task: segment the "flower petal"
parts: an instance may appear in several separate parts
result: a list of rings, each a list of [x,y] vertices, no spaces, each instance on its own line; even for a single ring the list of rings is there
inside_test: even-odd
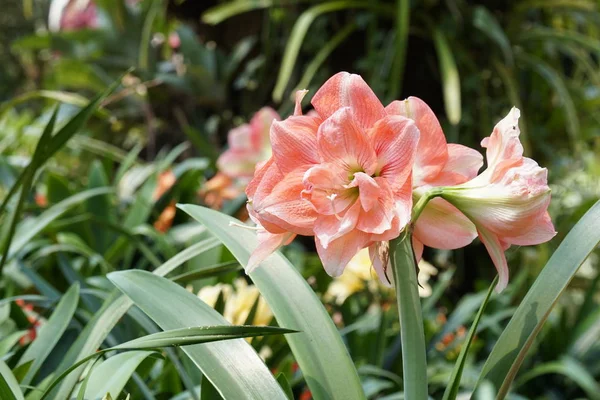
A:
[[[276,111],[269,107],[263,107],[255,114],[250,122],[251,131],[250,131],[252,147],[256,150],[266,149],[270,148],[269,143],[270,129],[273,122],[280,120],[279,114]]]
[[[546,242],[552,239],[557,233],[551,220],[549,213],[545,212],[533,226],[533,228],[527,232],[519,236],[503,236],[502,240],[507,243],[515,245],[535,245]]]
[[[274,122],[271,128],[270,139],[274,158],[280,170],[285,174],[303,165],[314,164],[318,163],[317,144],[317,132],[319,125],[317,118],[306,116],[292,116],[281,122]]]
[[[280,247],[289,244],[293,240],[296,235],[290,232],[279,234],[273,234],[261,229],[257,235],[259,242],[258,246],[251,255],[245,268],[246,275],[250,273],[263,261]]]
[[[294,116],[301,116],[302,114],[302,106],[301,104],[303,99],[308,92],[308,90],[304,89],[300,90],[297,90],[295,94],[295,103]]]
[[[382,234],[392,228],[393,219],[396,215],[394,198],[391,190],[385,179],[380,177],[375,178],[375,179],[368,177],[374,185],[368,184],[363,184],[359,186],[360,200],[362,206],[362,210],[357,225],[357,229],[366,232],[376,234]],[[366,202],[370,206],[368,209],[364,206]],[[365,190],[368,186],[369,190]],[[358,172],[355,177],[359,175]]]
[[[304,188],[302,181],[305,171],[302,167],[288,174],[276,184],[268,195],[259,203],[254,205],[254,210],[258,215],[260,220],[267,221],[291,232],[302,235],[313,235],[313,227],[316,217],[316,213],[311,204],[302,198],[301,193]]]
[[[348,106],[340,109],[322,123],[319,128],[317,135],[318,152],[322,162],[328,162],[337,164],[342,168],[350,173],[361,171],[366,172],[369,176],[374,173],[377,163],[375,152],[367,136],[354,119],[352,111]]]
[[[385,111],[383,106],[374,93],[361,76],[344,72],[340,72],[329,79],[314,95],[311,102],[316,110],[324,120],[334,114],[337,110],[343,107],[350,107],[356,119],[357,123],[361,128],[366,129],[370,128],[374,123],[385,116]]]
[[[232,178],[252,178],[257,162],[261,161],[260,154],[256,154],[254,151],[248,150],[243,150],[229,149],[220,155],[217,161],[217,167],[219,171]]]
[[[352,231],[328,244],[327,248],[323,247],[318,239],[316,241],[316,248],[325,270],[330,276],[335,277],[342,274],[346,266],[358,251],[367,246],[369,242],[368,234],[353,229]]]
[[[346,172],[340,169],[338,165],[330,163],[322,163],[314,166],[307,170],[303,178],[304,188],[301,194],[303,198],[312,203],[318,213],[329,215],[340,214],[350,206],[358,197],[358,191],[344,188]]]
[[[400,115],[408,118],[414,120],[417,127],[420,132],[420,136],[417,151],[413,172],[414,186],[420,186],[426,183],[427,180],[432,179],[442,170],[448,158],[447,149],[447,143],[442,129],[437,118],[434,113],[424,101],[416,97],[410,97],[403,101],[395,101],[386,107],[386,112],[390,115]]]
[[[412,241],[413,251],[415,255],[415,259],[418,263],[422,258],[423,253],[424,249],[424,246],[422,242],[420,242],[413,234]]]
[[[523,156],[523,147],[519,139],[520,132],[518,122],[520,115],[520,110],[514,107],[510,111],[507,116],[497,123],[490,137],[484,138],[481,143],[482,146],[487,148],[486,157],[488,165],[487,169],[491,171],[492,181],[521,160]]]
[[[435,198],[429,202],[415,223],[413,236],[426,246],[439,249],[455,249],[464,247],[473,241],[477,234],[475,226],[470,220],[455,207],[446,201],[440,198]]]
[[[378,175],[384,177],[388,182],[394,191],[399,189],[410,176],[416,155],[416,151],[419,140],[419,131],[413,121],[407,118],[395,115],[391,115],[384,118],[376,123],[374,127],[369,130],[368,134],[371,139],[378,161]]]
[[[509,272],[507,263],[504,252],[503,245],[498,236],[484,228],[480,227],[477,228],[480,239],[485,246],[497,270],[499,278],[495,291],[500,292],[505,289],[508,283],[509,276]]]
[[[332,215],[319,216],[316,221],[314,227],[314,234],[323,248],[327,248],[331,242],[347,234],[355,228],[360,214],[360,204],[357,202],[347,210],[343,217],[339,218]]]
[[[441,172],[430,184],[434,186],[448,186],[461,184],[476,177],[483,164],[483,156],[478,151],[462,145],[456,144],[448,144],[447,148],[448,152],[448,161]]]

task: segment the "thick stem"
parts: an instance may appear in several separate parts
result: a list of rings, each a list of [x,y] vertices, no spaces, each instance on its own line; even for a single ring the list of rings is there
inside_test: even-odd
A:
[[[401,337],[403,369],[404,395],[406,399],[415,400],[428,400],[426,351],[421,306],[418,292],[417,269],[410,234],[404,234],[390,242],[390,256],[395,284],[401,329]]]

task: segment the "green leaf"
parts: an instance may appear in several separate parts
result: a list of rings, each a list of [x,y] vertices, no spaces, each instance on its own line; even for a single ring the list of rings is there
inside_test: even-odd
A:
[[[293,70],[296,65],[299,52],[303,42],[312,24],[316,18],[324,14],[347,9],[362,8],[372,9],[382,11],[389,12],[389,8],[385,8],[378,5],[377,2],[368,2],[345,0],[338,0],[336,1],[331,1],[314,6],[303,12],[294,25],[286,46],[276,84],[272,95],[274,100],[278,102],[282,100],[285,90],[289,83]]]
[[[520,387],[534,378],[548,374],[557,374],[566,376],[574,382],[587,394],[587,398],[591,400],[600,400],[600,385],[590,373],[586,367],[576,360],[568,357],[565,357],[560,360],[539,365],[523,374],[520,378],[515,381],[515,389]]]
[[[201,395],[200,400],[222,400],[223,398],[219,393],[211,382],[203,375],[201,386]]]
[[[478,325],[493,291],[497,283],[497,277],[492,283],[489,288],[485,298],[478,312],[463,343],[459,356],[455,362],[455,365],[453,369],[452,374],[444,392],[443,400],[456,399],[460,386],[461,379],[468,352],[476,333]]]
[[[212,382],[224,398],[247,399],[274,399],[285,398],[284,393],[260,358],[248,343],[240,338],[222,343],[218,342],[193,346],[188,346],[182,349]],[[166,330],[190,327],[213,325],[228,325],[227,321],[219,314],[196,296],[168,280],[144,271],[129,270],[131,271],[115,272],[108,275],[109,279],[141,309],[161,327]]]
[[[566,128],[569,135],[573,149],[577,153],[581,151],[582,142],[579,137],[580,131],[580,124],[575,105],[566,84],[560,74],[547,63],[536,57],[520,53],[518,55],[518,61],[530,67],[546,80],[549,85],[555,90],[563,105],[565,116],[567,121]]]
[[[100,398],[108,393],[115,399],[118,399],[121,392],[141,362],[155,352],[149,351],[130,351],[123,353],[114,355],[95,367],[91,374],[85,393],[85,399],[95,399]]]
[[[289,400],[294,400],[293,392],[289,382],[286,377],[284,373],[279,373],[276,378],[278,382],[284,391],[286,395]]]
[[[56,107],[38,142],[30,163],[12,188],[16,188],[18,183],[22,183],[20,196],[13,210],[8,218],[9,229],[2,237],[1,245],[0,274],[7,260],[14,234],[26,200],[29,194],[37,169],[44,163],[43,156],[49,143],[52,138],[52,134],[54,130],[58,109]],[[9,196],[5,200],[6,205],[11,195],[9,192]]]
[[[82,107],[84,107],[88,104],[88,100],[84,97],[77,94],[63,91],[40,90],[38,91],[30,91],[1,104],[0,107],[0,116],[17,105],[35,98],[43,98],[57,101],[61,103]],[[105,118],[109,117],[109,114],[103,110],[96,110],[96,114]]]
[[[440,28],[434,28],[433,35],[433,39],[438,58],[441,75],[445,108],[446,114],[450,123],[454,125],[458,124],[461,119],[461,91],[459,74],[453,54],[452,50]]]
[[[88,323],[77,339],[72,345],[56,370],[56,374],[64,373],[67,369],[96,351],[101,345],[112,329],[134,303],[127,296],[119,295],[115,289],[105,301],[100,309]],[[212,237],[190,247],[170,259],[153,272],[160,277],[168,274],[187,261],[218,246],[218,241]],[[59,399],[68,397],[79,376],[77,373],[67,377],[55,394],[55,398]],[[82,369],[78,369],[80,374]]]
[[[484,6],[476,6],[473,15],[473,25],[481,31],[498,45],[503,53],[504,59],[507,65],[512,66],[514,65],[514,58],[511,45],[509,40],[501,26],[493,14]]]
[[[300,81],[292,92],[310,87],[309,86],[314,76],[318,71],[326,60],[335,49],[357,29],[357,25],[353,23],[347,25],[341,30],[334,35],[331,39],[326,42],[305,69],[304,73]]]
[[[595,205],[591,207],[565,238],[548,262],[530,289],[498,340],[484,366],[478,382],[489,381],[499,390],[500,399],[507,394],[513,380],[535,338],[541,329],[556,302],[588,255],[594,250],[600,241],[600,200]]]
[[[74,314],[78,304],[79,292],[79,284],[75,282],[64,295],[47,322],[40,328],[38,335],[31,345],[27,349],[19,361],[18,365],[22,365],[30,361],[34,361],[21,383],[25,385],[29,385],[44,362],[67,328]]]
[[[221,263],[213,266],[201,267],[191,271],[169,278],[173,281],[180,283],[185,283],[210,277],[239,270],[241,267],[237,261],[229,261],[227,262]]]
[[[5,400],[23,400],[24,398],[23,394],[16,379],[12,373],[10,369],[5,362],[0,359],[0,399]]]
[[[302,332],[293,335],[289,335],[286,339],[301,369],[314,398],[319,399],[333,398],[348,399],[364,399],[364,394],[355,367],[335,326],[319,299],[297,270],[278,252],[263,261],[249,276],[267,302],[279,324]],[[256,247],[258,243],[255,233],[249,230],[229,226],[229,222],[241,223],[234,218],[204,207],[189,205],[178,205],[181,209],[200,222],[225,244],[229,250],[242,265],[246,265],[251,253]]]
[[[298,332],[293,330],[278,327],[266,326],[234,326],[224,325],[222,326],[204,326],[180,328],[156,333],[132,340],[120,345],[113,347],[113,349],[125,349],[129,348],[142,349],[153,349],[158,347],[177,346],[184,346],[209,342],[242,338],[291,333]]]
[[[202,22],[207,24],[216,25],[229,18],[250,11],[269,7],[273,5],[273,0],[236,0],[215,6],[205,11],[202,16]]]
[[[20,338],[27,334],[27,330],[20,331],[16,331],[9,334],[3,337],[0,341],[0,357],[10,352],[11,349],[18,343]]]
[[[421,305],[418,291],[417,268],[410,235],[403,235],[390,242],[390,257],[396,289],[396,294],[400,319],[403,369],[404,394],[408,399],[421,400],[428,400],[426,349]]]
[[[97,188],[80,192],[51,207],[38,216],[24,221],[18,226],[9,250],[7,258],[9,260],[38,234],[50,224],[72,208],[95,196],[98,196],[113,192],[113,188],[107,187],[104,188]]]
[[[406,59],[406,53],[408,42],[410,23],[410,0],[396,0],[396,7],[395,36],[396,50],[390,80],[390,99],[395,100],[401,92],[403,78]]]

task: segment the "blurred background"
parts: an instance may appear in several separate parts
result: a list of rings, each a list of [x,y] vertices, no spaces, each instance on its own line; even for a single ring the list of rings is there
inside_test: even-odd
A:
[[[115,269],[144,268],[153,263],[140,248],[118,240],[117,227],[127,228],[162,260],[203,235],[175,206],[175,202],[203,204],[243,218],[244,208],[243,183],[219,174],[217,159],[226,148],[229,130],[246,124],[261,107],[271,106],[283,119],[292,113],[294,90],[308,88],[307,100],[334,72],[345,71],[361,74],[384,104],[413,95],[422,98],[436,112],[449,141],[481,149],[480,142],[513,105],[521,109],[521,138],[527,155],[548,168],[553,197],[550,209],[558,234],[551,242],[535,247],[509,249],[512,283],[507,291],[493,300],[477,343],[482,360],[519,301],[566,233],[600,195],[600,1],[592,0],[467,1],[463,0],[238,0],[232,1],[148,0],[0,0],[0,198],[4,195],[28,161],[57,103],[59,124],[74,115],[89,99],[126,73],[118,90],[107,99],[82,131],[68,143],[38,176],[24,212],[31,218],[83,190],[111,184],[118,190],[117,199],[106,196],[69,213],[40,232],[38,247],[24,248],[18,262],[5,270],[4,294],[49,290],[42,282],[60,291],[68,287],[68,274],[55,276],[63,250],[41,253],[48,244],[76,246],[80,251],[68,257],[74,269],[87,279]],[[596,339],[600,332],[598,254],[593,254],[577,275],[546,326],[535,354],[531,355],[522,370],[554,366],[518,381],[521,398],[560,399],[599,398],[600,355]],[[285,252],[324,299],[346,338],[353,358],[370,380],[371,398],[392,398],[397,386],[399,344],[391,294],[369,284],[369,275],[333,285],[321,268],[311,240],[299,239]],[[477,242],[464,249],[450,252],[427,249],[424,257],[431,267],[424,300],[432,362],[431,382],[442,390],[460,348],[460,339],[496,272],[483,246]],[[218,277],[187,279],[192,291],[223,284],[246,285],[242,273],[230,269]],[[567,372],[572,361],[587,373],[585,381]],[[464,379],[476,379],[478,351]],[[231,263],[231,257],[220,251],[211,262]],[[163,388],[166,393],[176,393],[178,385]],[[280,354],[272,363],[277,366],[286,357]]]

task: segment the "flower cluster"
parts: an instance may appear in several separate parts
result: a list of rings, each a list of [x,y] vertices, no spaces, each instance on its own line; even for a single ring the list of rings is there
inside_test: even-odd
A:
[[[547,211],[550,195],[547,183],[547,171],[523,155],[518,126],[519,111],[513,108],[481,144],[486,148],[487,168],[479,174],[484,159],[478,151],[456,144],[448,144],[436,116],[422,100],[413,97],[384,106],[360,76],[342,72],[329,79],[312,97],[313,111],[303,116],[301,103],[306,91],[297,92],[295,114],[282,121],[274,121],[269,132],[273,155],[257,165],[255,173],[246,190],[250,217],[259,227],[259,244],[246,269],[250,270],[276,249],[292,241],[296,235],[314,236],[317,250],[327,272],[337,277],[360,249],[369,248],[374,268],[383,282],[391,285],[391,274],[386,273],[385,243],[397,237],[411,222],[413,203],[423,198],[429,199],[414,222],[413,246],[419,259],[424,245],[442,249],[453,249],[465,246],[478,236],[487,248],[500,275],[498,290],[506,287],[508,272],[504,252],[511,244],[526,245],[541,243],[553,237],[555,232]]]

